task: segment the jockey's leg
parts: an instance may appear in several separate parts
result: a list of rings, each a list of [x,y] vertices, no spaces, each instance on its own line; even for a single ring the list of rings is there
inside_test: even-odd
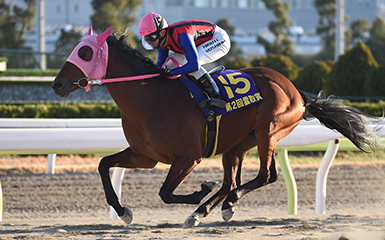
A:
[[[206,107],[213,106],[217,107],[224,108],[226,103],[220,95],[218,86],[212,78],[203,67],[199,67],[197,71],[190,73],[189,75],[193,76],[198,82],[203,90],[206,94],[207,98],[199,104],[202,107]],[[183,65],[187,63],[185,55],[177,53],[172,53],[169,58],[174,58],[175,61],[170,60],[165,63],[165,67],[169,69],[173,69],[177,67],[176,64]]]
[[[230,48],[230,40],[227,34],[224,30],[217,26],[212,39],[202,44],[197,47],[199,66],[200,64],[198,71],[191,73],[198,81],[201,85],[205,92],[208,94],[209,98],[203,101],[199,105],[202,107],[206,107],[210,106],[221,107],[221,108],[225,107],[225,102],[219,93],[219,89],[215,82],[205,69],[201,66],[205,64],[214,62],[224,56],[229,52]],[[206,47],[210,45],[212,47]]]
[[[216,83],[203,67],[199,67],[201,68],[199,70],[192,73],[190,75],[194,76],[195,78],[201,86],[205,93],[207,93],[208,97],[200,103],[200,107],[206,107],[213,106],[223,108],[225,107],[226,103],[221,96],[219,92],[219,89]]]

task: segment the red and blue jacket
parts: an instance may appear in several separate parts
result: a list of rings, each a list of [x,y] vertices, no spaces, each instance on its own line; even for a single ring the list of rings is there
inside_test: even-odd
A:
[[[167,33],[165,42],[158,50],[158,60],[157,65],[162,66],[169,54],[170,50],[174,52],[181,53],[185,55],[187,60],[187,63],[181,67],[170,70],[172,75],[187,74],[198,70],[199,66],[198,59],[198,54],[196,46],[198,46],[203,43],[211,39],[212,39],[215,29],[216,25],[210,22],[203,20],[188,20],[172,24],[166,29]]]

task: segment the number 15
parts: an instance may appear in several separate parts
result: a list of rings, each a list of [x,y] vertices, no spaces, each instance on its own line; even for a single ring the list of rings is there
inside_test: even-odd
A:
[[[239,87],[235,89],[235,93],[240,94],[244,94],[250,91],[251,85],[248,79],[241,77],[236,78],[237,75],[241,75],[243,73],[239,72],[235,72],[235,73],[226,74],[227,79],[228,77],[229,82],[227,82],[225,78],[222,76],[218,76],[218,79],[225,85],[236,85],[241,82],[244,83],[245,86],[243,88],[239,88]],[[234,95],[233,90],[231,86],[224,86],[229,99],[234,98]]]

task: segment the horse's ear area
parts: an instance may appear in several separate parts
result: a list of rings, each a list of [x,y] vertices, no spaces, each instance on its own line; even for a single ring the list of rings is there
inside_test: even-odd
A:
[[[90,26],[88,31],[87,36],[93,35],[93,31],[92,26]]]
[[[97,36],[97,41],[99,45],[101,45],[106,41],[107,37],[111,34],[113,28],[111,25],[111,27],[106,30],[106,31],[101,34]]]

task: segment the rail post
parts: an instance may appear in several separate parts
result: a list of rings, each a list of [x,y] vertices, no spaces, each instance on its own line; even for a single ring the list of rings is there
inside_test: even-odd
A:
[[[316,194],[315,198],[316,202],[316,208],[315,213],[318,214],[323,214],[325,213],[326,201],[326,189],[328,173],[332,164],[333,161],[338,151],[339,145],[339,139],[329,140],[329,144],[322,161],[318,169],[316,181]]]
[[[48,154],[47,161],[47,174],[51,174],[51,175],[55,174],[55,166],[56,158],[56,154]]]
[[[292,171],[290,165],[288,158],[288,150],[284,148],[277,148],[278,159],[281,170],[283,174],[287,190],[288,210],[288,214],[291,215],[295,215],[297,214],[298,198],[297,187],[295,179]]]

